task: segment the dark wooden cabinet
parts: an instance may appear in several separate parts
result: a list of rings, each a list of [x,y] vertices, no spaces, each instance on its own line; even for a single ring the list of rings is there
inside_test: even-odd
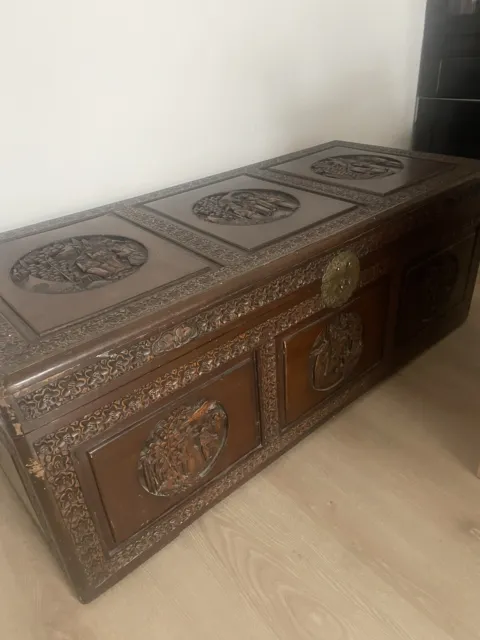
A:
[[[3,234],[0,239],[0,462],[84,602],[91,600],[164,545],[201,514],[370,387],[463,322],[467,316],[480,257],[480,168],[474,161],[346,143],[338,141],[111,206]]]
[[[428,0],[424,38],[420,70],[414,137],[414,148],[418,150],[449,154],[476,158],[480,158],[480,6],[477,0]]]
[[[420,99],[417,106],[417,116],[414,145],[416,149],[480,159],[480,102],[472,102],[468,100],[440,100]]]

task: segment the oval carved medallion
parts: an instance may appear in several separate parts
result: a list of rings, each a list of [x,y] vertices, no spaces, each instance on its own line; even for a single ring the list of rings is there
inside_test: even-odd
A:
[[[31,292],[54,294],[83,292],[99,288],[132,275],[148,260],[148,249],[135,240],[123,237],[92,235],[90,236],[80,236],[57,241],[33,250],[17,261],[11,269],[11,278],[16,285]]]
[[[246,189],[214,194],[204,197],[193,205],[193,213],[205,221],[219,224],[234,225],[243,225],[262,224],[276,221],[291,215],[300,207],[300,203],[294,196],[280,191],[261,189]]]
[[[228,417],[220,402],[202,400],[194,405],[179,407],[168,418],[159,422],[148,439],[140,455],[138,467],[140,483],[147,492],[157,496],[172,496],[193,487],[203,479],[213,467],[226,442],[228,427]]]
[[[334,308],[339,307],[346,303],[350,299],[357,287],[360,277],[360,264],[356,255],[350,251],[345,251],[340,253],[332,259],[326,268],[322,278],[322,297],[326,307]]]
[[[350,312],[341,314],[328,324],[316,339],[310,355],[312,382],[314,389],[321,391],[327,391],[337,386],[352,373],[359,361],[363,351],[363,323],[359,314]]]
[[[383,156],[354,154],[352,155],[346,155],[334,156],[320,159],[311,166],[312,171],[319,175],[332,179],[345,180],[368,180],[388,177],[402,171],[404,167],[403,163],[399,159]]]

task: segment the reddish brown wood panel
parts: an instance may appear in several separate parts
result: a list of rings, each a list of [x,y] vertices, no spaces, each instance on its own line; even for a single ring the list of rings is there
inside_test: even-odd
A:
[[[284,419],[286,425],[293,422],[326,399],[332,393],[341,390],[342,386],[369,369],[381,360],[383,349],[387,308],[389,297],[388,279],[384,278],[376,285],[367,289],[356,299],[340,311],[324,314],[313,322],[282,337],[281,342],[282,357],[280,365],[285,388]]]
[[[37,234],[5,243],[0,252],[0,273],[7,274],[0,278],[0,295],[27,325],[40,334],[65,324],[74,322],[140,295],[215,267],[213,263],[167,240],[113,215],[106,215],[41,234]]]
[[[373,152],[359,152],[354,148],[339,146],[273,166],[276,171],[302,176],[333,184],[338,184],[360,190],[384,195],[407,186],[455,166],[441,165],[434,161],[409,158],[402,158],[388,154]]]
[[[431,252],[427,255],[417,260],[406,269],[401,286],[400,301],[396,332],[396,341],[399,346],[404,345],[418,334],[440,320],[462,302],[465,296],[467,284],[471,266],[475,241],[475,234],[460,242],[439,251]]]
[[[473,245],[480,214],[480,169],[473,162],[340,142],[335,142],[92,211],[0,236],[0,429],[19,478],[51,545],[84,602],[95,597],[168,542],[197,517],[335,413],[410,358],[460,324],[466,318],[479,258],[480,244]]]
[[[309,227],[316,225],[352,208],[351,204],[304,191],[281,186],[275,183],[246,176],[241,176],[233,179],[227,180],[148,203],[149,207],[163,215],[182,222],[193,228],[248,251],[254,250]]]
[[[261,440],[253,358],[248,360],[174,402],[99,444],[93,443],[80,458],[84,466],[89,463],[104,512],[104,516],[111,530],[111,540],[107,539],[107,544],[117,544],[125,540],[181,502],[258,447]]]

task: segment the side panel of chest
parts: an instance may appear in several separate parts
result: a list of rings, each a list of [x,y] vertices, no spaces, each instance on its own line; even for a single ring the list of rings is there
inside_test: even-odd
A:
[[[396,344],[400,347],[413,340],[423,332],[427,331],[431,325],[437,323],[451,312],[464,301],[466,294],[473,254],[475,246],[475,235],[472,235],[450,246],[442,247],[440,251],[432,251],[416,259],[408,265],[403,275],[402,281],[396,330]]]

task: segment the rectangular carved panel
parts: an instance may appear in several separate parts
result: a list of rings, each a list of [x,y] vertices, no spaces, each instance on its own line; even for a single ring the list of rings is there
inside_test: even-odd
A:
[[[406,344],[409,340],[435,323],[439,321],[459,304],[464,299],[471,264],[475,240],[473,235],[450,247],[417,260],[406,269],[403,277],[400,298],[400,304],[396,330],[396,341],[398,345]]]
[[[319,224],[353,208],[349,203],[247,176],[239,177],[214,183],[210,185],[148,203],[149,208],[200,231],[246,250],[254,250],[309,227]]]
[[[145,293],[171,284],[186,277],[213,269],[213,263],[169,241],[113,215],[107,215],[11,241],[2,245],[0,256],[0,295],[21,318],[39,334],[68,323],[74,322]]]
[[[332,184],[384,195],[450,169],[455,165],[442,164],[427,160],[414,159],[376,152],[358,152],[357,149],[339,146],[273,166],[274,170],[305,177]]]
[[[288,333],[281,338],[281,347],[282,355],[280,364],[284,383],[284,424],[288,425],[322,402],[330,395],[340,390],[345,385],[380,361],[382,357],[388,296],[388,280],[384,277],[379,283],[365,290],[359,297],[337,312],[324,314],[318,319]]]
[[[89,445],[88,449],[78,456],[81,465],[86,466],[87,484],[95,488],[110,532],[104,531],[108,543],[115,545],[127,539],[183,501],[258,447],[261,439],[253,360],[249,359],[236,367],[161,409],[157,409],[142,420],[126,427],[107,440]]]

